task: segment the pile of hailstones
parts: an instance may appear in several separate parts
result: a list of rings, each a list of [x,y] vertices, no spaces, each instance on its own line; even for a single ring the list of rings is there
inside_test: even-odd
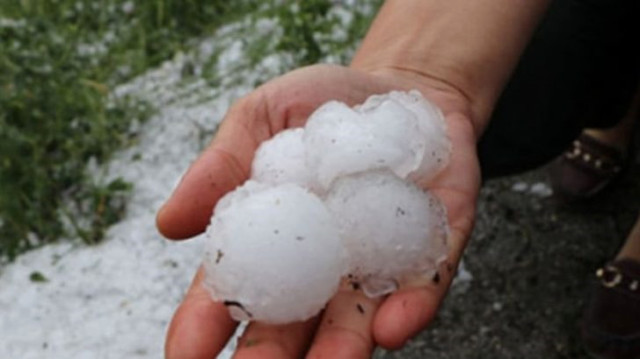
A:
[[[342,277],[357,281],[367,296],[374,297],[390,293],[405,281],[418,276],[433,275],[446,256],[448,227],[445,210],[435,197],[413,183],[428,187],[430,182],[448,164],[451,148],[441,112],[416,91],[371,96],[364,104],[351,108],[340,102],[327,102],[311,115],[305,127],[286,130],[260,145],[253,160],[251,180],[219,200],[208,228],[204,265],[206,270],[205,283],[214,300],[224,302],[235,320],[254,320],[276,324],[305,320],[318,313],[336,292]]]

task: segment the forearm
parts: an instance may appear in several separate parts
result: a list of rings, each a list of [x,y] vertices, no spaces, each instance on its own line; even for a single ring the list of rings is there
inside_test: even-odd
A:
[[[471,102],[474,125],[478,137],[486,125],[494,104],[550,0],[387,0],[371,27],[361,47],[352,61],[352,67],[373,72],[394,72],[403,76],[419,76],[459,92]]]

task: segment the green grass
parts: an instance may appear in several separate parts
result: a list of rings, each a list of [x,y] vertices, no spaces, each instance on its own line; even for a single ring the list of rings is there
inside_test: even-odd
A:
[[[114,86],[169,58],[184,47],[187,40],[211,32],[215,27],[253,7],[250,3],[203,0],[109,1],[87,0],[5,0],[0,3],[0,131],[0,257],[12,259],[18,254],[34,246],[54,240],[62,236],[79,237],[89,244],[102,239],[105,228],[119,219],[124,212],[124,200],[130,186],[120,180],[97,184],[85,170],[88,161],[94,160],[99,164],[107,160],[113,151],[131,142],[133,138],[128,129],[132,119],[144,120],[150,112],[146,105],[132,99],[108,99],[109,90]]]
[[[251,13],[277,19],[284,32],[280,39],[267,38],[250,45],[251,67],[267,52],[291,52],[296,66],[314,63],[331,53],[343,54],[365,31],[371,18],[354,7],[355,20],[346,31],[347,37],[337,40],[326,36],[339,21],[329,14],[331,0],[268,1],[248,0],[237,1],[215,0],[108,0],[2,0],[0,4],[0,263],[36,246],[56,240],[61,237],[80,238],[87,243],[95,243],[102,238],[107,227],[122,217],[130,185],[119,179],[106,183],[87,173],[87,163],[103,164],[114,151],[135,141],[135,135],[128,131],[132,120],[144,121],[154,110],[137,99],[108,97],[111,89],[189,47],[193,40],[212,33],[218,26]],[[204,75],[213,87],[221,74],[210,73],[216,59],[214,55],[205,69]],[[366,4],[378,4],[380,0],[368,0]]]

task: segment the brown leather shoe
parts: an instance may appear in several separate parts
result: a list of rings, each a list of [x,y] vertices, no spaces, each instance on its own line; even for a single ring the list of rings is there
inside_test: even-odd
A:
[[[604,144],[583,133],[573,142],[571,147],[549,165],[548,171],[550,182],[556,196],[562,200],[573,201],[591,197],[599,192],[614,180],[621,172],[628,162],[629,156],[610,146]]]
[[[621,259],[608,264],[597,271],[598,281],[586,309],[582,329],[582,335],[585,346],[589,354],[598,359],[640,359],[640,262],[628,259]]]

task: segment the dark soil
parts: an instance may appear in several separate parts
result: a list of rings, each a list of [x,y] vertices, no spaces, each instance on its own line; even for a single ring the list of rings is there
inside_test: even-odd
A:
[[[579,331],[583,308],[588,297],[589,287],[594,284],[595,270],[615,254],[635,221],[640,205],[640,164],[636,161],[630,170],[608,189],[588,202],[570,205],[560,203],[552,197],[541,197],[528,192],[516,192],[511,188],[515,183],[523,182],[529,185],[541,182],[547,183],[544,169],[518,176],[495,180],[485,183],[479,203],[476,226],[464,258],[465,264],[473,279],[452,289],[434,323],[400,351],[392,352],[378,351],[375,358],[428,358],[432,359],[511,358],[525,359],[588,358],[580,341]]]

